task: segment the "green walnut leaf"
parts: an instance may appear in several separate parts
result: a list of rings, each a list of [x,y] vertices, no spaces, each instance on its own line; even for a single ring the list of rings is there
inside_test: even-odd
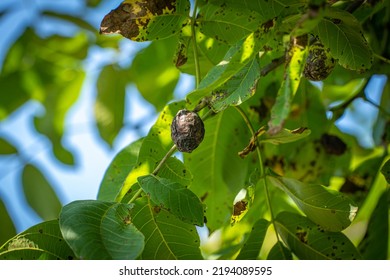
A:
[[[270,21],[267,25],[263,25],[257,30],[251,33],[246,37],[236,42],[226,53],[222,61],[221,61],[210,70],[200,83],[198,87],[187,96],[187,101],[192,104],[196,104],[201,99],[208,93],[214,91],[224,84],[230,80],[228,79],[238,80],[232,77],[238,74],[241,70],[243,71],[240,75],[243,75],[251,73],[250,77],[252,77],[253,71],[258,65],[254,64],[254,58],[263,47],[269,42],[276,27],[277,23],[276,21]],[[250,81],[244,82],[247,83],[252,84],[251,89],[253,86],[253,81],[257,79],[254,77]],[[247,89],[247,90],[244,94],[246,97],[251,91]],[[231,102],[238,102],[237,97],[233,99]],[[237,92],[239,96],[242,90]],[[237,89],[240,89],[240,87],[236,85]],[[247,69],[242,70],[246,66]]]
[[[269,253],[267,257],[267,260],[292,260],[292,256],[291,251],[287,248],[285,246],[281,241],[278,241],[272,248]]]
[[[0,220],[2,224],[2,229],[0,232],[0,244],[2,244],[17,233],[13,222],[3,201],[0,198]]]
[[[314,31],[319,37],[324,46],[330,49],[333,58],[338,59],[338,63],[345,68],[350,70],[365,71],[371,67],[373,60],[373,53],[363,34],[362,28],[356,18],[351,14],[342,10],[332,8],[327,11],[324,18],[318,25]]]
[[[12,145],[8,140],[1,137],[0,138],[0,154],[5,155],[16,154],[17,152],[17,148]]]
[[[108,259],[136,259],[142,252],[144,248],[144,235],[132,224],[132,211],[133,205],[91,200],[84,200],[80,201],[75,201],[63,207],[60,216],[60,227],[63,237],[75,253],[78,258],[83,259],[93,259],[97,260]]]
[[[33,226],[30,228],[20,233],[8,241],[0,247],[0,260],[34,260],[38,259],[43,260],[68,260],[75,259],[76,257],[72,250],[65,241],[60,231],[58,219],[54,220],[46,221]]]
[[[132,212],[133,222],[136,227],[139,228],[142,233],[145,237],[145,248],[139,259],[154,260],[184,260],[203,259],[199,248],[200,242],[195,226],[184,222],[166,210],[152,204],[150,200],[146,197],[142,197],[134,202],[134,208]]]
[[[300,259],[318,260],[335,259],[360,259],[361,257],[353,243],[341,232],[331,232],[325,231],[322,227],[317,225],[305,217],[289,212],[280,212],[275,219],[275,226],[277,231],[292,252]]]
[[[176,112],[183,108],[183,102],[175,102],[166,106],[161,113],[155,124],[153,125],[148,134],[144,139],[139,150],[138,157],[135,165],[128,173],[116,197],[116,201],[120,202],[130,190],[133,185],[137,183],[137,178],[152,173],[153,170],[170,149],[172,147],[171,130],[170,130],[172,121]],[[172,180],[183,185],[189,185],[192,180],[192,174],[178,158],[170,157],[159,171],[159,176]]]
[[[390,160],[387,160],[381,169],[381,172],[385,178],[388,184],[390,184]]]
[[[114,158],[108,167],[100,184],[100,185],[97,197],[98,200],[109,201],[114,201],[116,196],[120,189],[129,172],[133,169],[136,164],[143,138],[140,139],[130,144],[122,149]]]
[[[213,98],[214,98],[211,102],[212,109],[216,112],[226,109],[226,107],[231,106],[237,106],[244,102],[251,97],[252,97],[256,90],[257,83],[260,76],[260,66],[257,58],[253,58],[242,70],[232,77],[223,85],[212,93],[214,94]]]
[[[123,126],[124,113],[124,107],[126,92],[126,87],[128,83],[128,80],[124,71],[114,65],[107,65],[102,69],[97,82],[97,95],[94,106],[94,114],[98,130],[101,138],[112,147],[115,139]]]
[[[53,187],[49,181],[39,169],[32,165],[28,164],[23,168],[22,179],[23,190],[26,197],[28,203],[36,212],[42,219],[46,220],[50,220],[58,218],[62,205]]]
[[[387,248],[389,243],[389,226],[390,194],[390,190],[386,189],[379,198],[378,202],[371,216],[368,224],[366,233],[363,239],[358,248],[365,260],[383,260],[388,258],[387,252],[382,248]]]
[[[107,34],[118,33],[127,38],[136,41],[144,41],[155,40],[170,37],[177,33],[181,30],[183,22],[188,18],[189,8],[189,1],[185,0],[179,0],[175,1],[167,0],[163,1],[135,0],[126,0],[120,4],[117,8],[113,10],[105,16],[101,23],[100,29],[100,33]]]
[[[263,244],[270,222],[264,219],[260,219],[253,225],[251,233],[250,233],[248,238],[244,244],[239,254],[236,259],[239,260],[252,260],[257,258],[260,252],[260,250]]]
[[[278,91],[275,103],[271,110],[271,118],[268,124],[269,126],[269,134],[273,135],[278,133],[282,130],[284,123],[288,117],[291,110],[291,104],[294,97],[298,89],[300,82],[302,73],[304,69],[304,63],[301,61],[305,61],[307,56],[307,48],[295,43],[290,47],[286,64],[284,79],[281,86]]]
[[[259,13],[242,7],[238,8],[231,5],[215,5],[211,3],[202,7],[199,12],[198,21],[200,25],[201,32],[209,36],[228,44],[232,44],[236,42],[252,32],[260,25],[262,19]]]
[[[317,184],[307,184],[290,178],[266,176],[270,185],[277,186],[288,194],[302,211],[307,215],[307,217],[317,224],[321,225],[325,230],[332,231],[340,231],[348,227],[355,217],[358,208],[352,200],[338,192],[329,190],[322,186]]]
[[[160,178],[153,175],[149,175],[138,178],[138,181],[141,187],[150,197],[153,202],[163,208],[170,212],[183,221],[200,226],[203,226],[204,220],[204,211],[203,206],[198,197],[190,190],[186,187],[180,184],[165,178]]]

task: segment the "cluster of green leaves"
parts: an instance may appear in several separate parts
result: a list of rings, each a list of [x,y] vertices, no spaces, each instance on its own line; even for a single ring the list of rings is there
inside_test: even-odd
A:
[[[142,95],[160,111],[159,117],[147,135],[120,151],[109,166],[100,185],[97,200],[76,201],[64,206],[57,221],[48,221],[29,229],[6,242],[0,249],[0,258],[81,259],[196,259],[209,258],[232,259],[358,259],[389,258],[389,118],[389,83],[383,90],[375,134],[376,148],[362,149],[357,140],[338,130],[334,123],[353,100],[360,97],[373,73],[388,73],[385,65],[374,59],[374,54],[385,55],[386,51],[370,28],[366,14],[376,18],[390,9],[387,3],[368,4],[357,6],[337,1],[329,4],[324,1],[273,1],[269,0],[243,1],[223,0],[195,1],[194,14],[190,15],[190,2],[186,0],[162,1],[157,8],[148,1],[126,0],[103,19],[101,33],[119,33],[134,41],[152,41],[134,60],[129,69],[110,64],[101,71],[97,84],[98,92],[95,113],[100,136],[111,145],[123,124],[125,87],[129,83],[135,83]],[[199,147],[179,160],[173,153],[170,126],[175,114],[182,108],[199,109],[198,103],[207,105],[199,114],[205,119],[205,137]],[[318,87],[302,76],[309,47],[298,38],[306,38],[308,43],[318,38],[338,62],[334,72]],[[186,101],[170,102],[180,72],[196,75],[197,87],[186,96]],[[211,237],[201,241],[196,231],[207,228]],[[327,118],[326,111],[333,113],[333,118]],[[56,240],[48,242],[47,233]]]

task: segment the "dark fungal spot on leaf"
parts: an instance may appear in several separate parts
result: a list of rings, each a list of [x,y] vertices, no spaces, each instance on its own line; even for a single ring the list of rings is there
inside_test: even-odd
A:
[[[124,225],[128,225],[131,224],[131,219],[130,215],[128,215],[124,217],[123,220]]]
[[[129,39],[137,41],[145,41],[148,39],[143,36],[139,37],[140,31],[145,30],[151,20],[157,15],[173,13],[176,9],[175,1],[168,0],[162,1],[154,1],[140,0],[133,3],[122,3],[115,9],[106,15],[103,19],[100,26],[100,34],[108,34],[117,33]]]
[[[342,23],[342,20],[338,19],[332,19],[332,22],[337,25]]]
[[[307,237],[307,233],[308,235],[307,231],[302,230],[298,230],[296,233],[297,238],[303,243],[307,244],[308,239]]]
[[[330,74],[333,70],[336,64],[336,60],[332,57],[329,51],[318,41],[309,46],[309,52],[306,60],[304,69],[303,73],[306,78],[312,81],[320,81],[326,79]]]
[[[153,211],[156,215],[157,214],[161,211],[161,207],[157,206],[153,206]]]
[[[43,234],[43,229],[40,229],[37,231],[41,234]]]
[[[204,193],[200,198],[200,201],[202,202],[206,201],[205,200],[208,196],[208,192]]]
[[[241,200],[234,204],[233,210],[233,214],[234,216],[238,216],[243,212],[247,210],[247,204],[249,204],[245,201]]]

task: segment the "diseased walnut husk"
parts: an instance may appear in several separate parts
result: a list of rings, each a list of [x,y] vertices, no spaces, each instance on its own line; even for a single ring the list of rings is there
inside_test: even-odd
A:
[[[329,50],[324,47],[321,43],[317,41],[317,42],[310,46],[308,55],[303,73],[306,78],[312,81],[319,81],[323,80],[328,77],[334,68],[336,64],[336,60],[332,57]]]
[[[321,137],[320,141],[325,150],[326,154],[336,155],[338,156],[344,154],[347,149],[347,145],[337,136],[324,133]]]
[[[203,122],[197,113],[184,109],[178,112],[172,122],[171,127],[171,136],[173,141],[176,145],[178,150],[182,152],[186,152],[190,153],[199,146],[203,139],[205,131]]]

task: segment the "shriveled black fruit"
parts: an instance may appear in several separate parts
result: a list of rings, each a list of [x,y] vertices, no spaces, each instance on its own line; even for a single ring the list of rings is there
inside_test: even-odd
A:
[[[337,136],[324,133],[321,137],[320,141],[324,149],[327,154],[337,155],[341,155],[346,151],[347,147],[345,143]]]
[[[304,70],[303,75],[308,79],[314,81],[319,81],[323,80],[328,77],[334,68],[336,64],[336,60],[332,57],[329,50],[324,47],[321,43],[317,41],[317,42],[313,44],[309,47],[309,51]]]
[[[190,153],[199,146],[202,141],[204,137],[205,130],[204,129],[204,125],[202,120],[197,113],[184,109],[178,112],[172,122],[171,127],[171,136],[173,141],[176,145],[178,150],[182,152],[186,152]]]

